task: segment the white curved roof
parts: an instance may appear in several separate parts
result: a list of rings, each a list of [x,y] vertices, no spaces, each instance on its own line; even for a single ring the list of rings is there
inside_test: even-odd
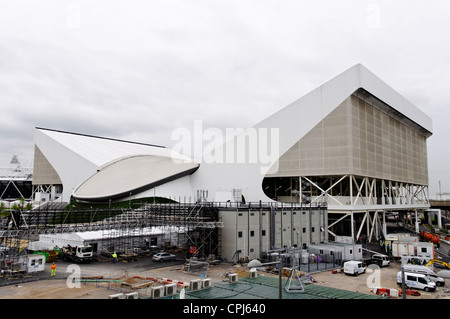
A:
[[[95,200],[96,196],[103,196],[108,199],[112,199],[111,196],[118,196],[123,192],[136,194],[136,189],[158,184],[163,180],[171,181],[171,175],[181,174],[180,177],[192,168],[196,169],[198,165],[188,164],[191,160],[170,149],[161,146],[69,132],[36,127],[34,135],[35,144],[51,166],[57,173],[63,185],[62,199],[67,201],[72,195],[75,189],[75,197]],[[109,181],[103,174],[110,170],[113,174]],[[124,176],[120,175],[120,169],[125,169]],[[130,176],[134,176],[135,180],[129,180]],[[142,158],[138,161],[139,156],[148,156]],[[114,183],[119,185],[108,185],[108,183]],[[92,190],[92,195],[86,192]],[[183,162],[175,165],[176,161]],[[147,179],[142,178],[145,173]],[[118,186],[123,185],[123,190]]]
[[[169,149],[162,146],[122,140],[89,135],[37,127],[36,131],[50,139],[55,143],[58,143],[78,156],[98,167],[99,167],[119,158],[133,154],[146,154],[158,156],[171,156],[173,152]]]
[[[165,157],[149,155],[136,155],[119,159],[102,167],[93,175],[76,188],[73,194],[74,198],[79,200],[100,201],[127,197],[131,194],[136,194],[176,179],[193,173],[200,165],[192,162],[177,162],[169,157]]]

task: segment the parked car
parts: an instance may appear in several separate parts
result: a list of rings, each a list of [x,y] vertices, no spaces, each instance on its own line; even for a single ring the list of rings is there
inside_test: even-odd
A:
[[[152,256],[153,261],[157,261],[162,262],[168,260],[172,260],[176,258],[177,257],[173,254],[170,254],[166,252],[159,252]]]

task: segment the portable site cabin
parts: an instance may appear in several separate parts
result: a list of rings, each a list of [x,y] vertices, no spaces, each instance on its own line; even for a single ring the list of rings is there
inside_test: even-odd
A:
[[[433,243],[427,242],[421,242],[415,237],[403,237],[396,241],[393,241],[390,247],[391,252],[393,257],[397,258],[401,258],[403,256],[412,256],[434,258],[434,247]]]
[[[344,248],[325,244],[315,244],[309,246],[308,250],[309,254],[320,255],[322,261],[328,262],[332,262],[337,264],[341,264],[344,260],[343,261],[344,252]]]
[[[18,260],[12,263],[9,268],[12,273],[33,273],[45,270],[46,257],[44,255],[32,254],[27,255],[23,255],[18,258]]]
[[[362,260],[363,257],[362,252],[362,244],[348,243],[334,242],[330,242],[329,245],[343,248],[343,259],[344,261],[349,260],[354,260],[358,261]]]
[[[419,238],[416,236],[411,236],[411,234],[407,233],[394,233],[392,234],[388,234],[386,235],[384,241],[385,249],[387,252],[387,246],[392,247],[392,245],[394,242],[403,241],[408,241],[410,242],[419,241]]]
[[[25,256],[20,256],[19,260],[14,267],[15,270],[18,271],[30,273],[41,272],[39,271],[44,271],[45,267],[46,257],[43,255],[31,254],[29,254]]]
[[[326,244],[313,244],[309,246],[309,252],[315,254],[336,256],[334,257],[343,260],[341,261],[358,260],[362,260],[362,245],[360,244],[347,243],[337,242],[330,242]]]

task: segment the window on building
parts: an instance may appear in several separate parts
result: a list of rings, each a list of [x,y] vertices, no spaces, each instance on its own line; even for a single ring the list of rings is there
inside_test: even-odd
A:
[[[254,237],[254,232],[252,229],[250,232],[250,236],[253,237]]]
[[[266,236],[266,230],[262,230],[261,233],[262,236]]]
[[[238,238],[242,238],[243,237],[243,233],[244,232],[240,231],[238,233]]]

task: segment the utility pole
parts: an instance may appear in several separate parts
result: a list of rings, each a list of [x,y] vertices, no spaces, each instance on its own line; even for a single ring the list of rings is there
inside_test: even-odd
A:
[[[401,269],[402,283],[402,299],[406,299],[406,295],[405,282],[405,277],[404,268],[402,265]]]

